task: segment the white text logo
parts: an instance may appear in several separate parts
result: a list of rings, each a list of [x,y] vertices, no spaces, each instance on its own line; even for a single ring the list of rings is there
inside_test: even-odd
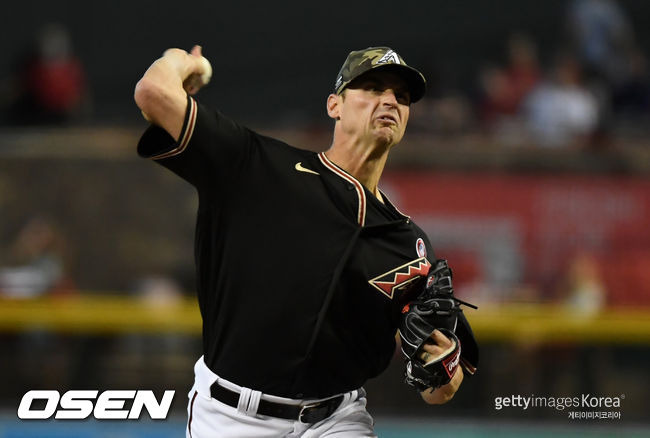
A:
[[[99,391],[95,390],[70,390],[61,395],[57,390],[30,390],[23,396],[18,409],[18,417],[25,420],[40,419],[47,419],[55,415],[54,419],[87,419],[91,414],[97,419],[139,419],[143,408],[146,409],[151,419],[166,419],[175,393],[175,390],[166,390],[159,404],[153,392],[149,390],[111,390],[105,391],[98,395]],[[45,407],[33,408],[35,399],[41,403],[45,400]],[[125,409],[126,400],[133,400],[130,409]]]

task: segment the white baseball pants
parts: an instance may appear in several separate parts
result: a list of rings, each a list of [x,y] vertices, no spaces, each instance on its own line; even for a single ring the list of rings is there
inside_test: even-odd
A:
[[[295,420],[288,420],[255,414],[260,398],[270,401],[297,405],[306,401],[284,398],[263,394],[248,388],[244,388],[219,377],[208,368],[202,357],[195,363],[195,384],[189,392],[187,438],[261,438],[294,437],[313,438],[317,437],[338,438],[349,438],[376,437],[373,430],[374,421],[366,409],[365,391],[361,389],[345,393],[342,403],[331,416],[317,423],[308,424]],[[217,381],[224,387],[240,393],[239,406],[235,408],[211,398],[210,386]]]

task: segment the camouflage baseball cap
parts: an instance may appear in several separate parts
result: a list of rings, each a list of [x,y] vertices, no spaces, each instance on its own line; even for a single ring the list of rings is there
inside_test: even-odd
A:
[[[423,75],[417,70],[407,65],[403,59],[395,51],[388,47],[370,47],[362,50],[350,52],[343,65],[337,77],[334,87],[334,93],[339,94],[347,87],[352,80],[369,71],[380,68],[393,71],[398,74],[407,82],[409,89],[412,103],[421,99],[425,92],[426,88],[426,81]]]

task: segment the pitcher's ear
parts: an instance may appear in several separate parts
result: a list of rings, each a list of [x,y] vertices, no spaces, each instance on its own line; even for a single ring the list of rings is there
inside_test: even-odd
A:
[[[327,112],[330,117],[336,120],[340,120],[340,101],[342,98],[342,96],[334,94],[330,94],[327,99]]]

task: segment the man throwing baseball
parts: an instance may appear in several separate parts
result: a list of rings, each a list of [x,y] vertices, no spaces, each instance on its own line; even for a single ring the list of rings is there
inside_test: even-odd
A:
[[[259,134],[201,104],[193,97],[210,79],[211,67],[196,45],[190,53],[172,48],[152,64],[135,88],[135,101],[150,125],[138,144],[139,155],[151,158],[195,186],[199,199],[195,246],[198,297],[203,323],[203,355],[195,365],[195,383],[189,394],[187,437],[373,437],[373,418],[367,413],[363,383],[385,371],[394,353],[399,328],[406,362],[406,381],[416,387],[427,403],[440,404],[450,400],[463,380],[463,368],[473,373],[474,367],[461,355],[463,339],[454,330],[466,322],[461,312],[440,311],[448,302],[454,311],[450,269],[436,261],[426,234],[392,204],[378,186],[390,150],[402,140],[407,124],[411,105],[425,93],[425,78],[388,47],[375,47],[349,53],[327,99],[327,114],[335,121],[332,146],[323,153],[309,152]],[[412,299],[422,291],[435,295],[436,320],[429,319],[431,301]]]

